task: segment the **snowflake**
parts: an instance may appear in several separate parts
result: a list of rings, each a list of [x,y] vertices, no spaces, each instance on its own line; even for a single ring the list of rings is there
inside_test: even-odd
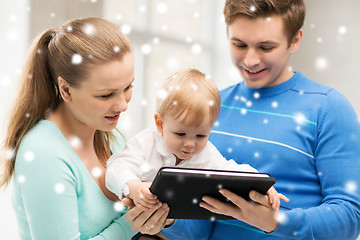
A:
[[[222,189],[223,187],[223,185],[222,184],[218,184],[217,188],[218,186],[218,189]]]
[[[188,36],[185,38],[185,42],[190,43],[192,42],[192,37]]]
[[[259,99],[260,97],[260,93],[259,92],[255,92],[253,95],[253,96],[255,99]]]
[[[251,101],[247,101],[246,104],[247,107],[251,107],[252,106],[252,102]]]
[[[215,220],[216,222],[216,217],[215,216],[211,216],[210,219],[210,221],[214,222]]]
[[[15,154],[15,150],[12,148],[8,148],[7,150],[6,148],[5,154],[5,158],[9,160],[12,160]]]
[[[241,109],[241,114],[244,115],[247,113],[247,110],[244,108]]]
[[[328,59],[325,57],[318,57],[315,61],[315,67],[319,70],[326,70],[328,67]]]
[[[160,43],[160,39],[157,37],[156,36],[153,40],[154,45],[155,44],[159,44]]]
[[[20,175],[17,177],[17,181],[20,183],[24,183],[26,181],[26,177],[24,175]]]
[[[122,202],[118,201],[114,203],[114,207],[113,205],[115,211],[120,212],[124,210],[124,206]]]
[[[278,106],[278,102],[277,101],[273,101],[272,103],[272,107],[275,108],[279,107]]]
[[[255,12],[256,11],[256,7],[253,5],[251,5],[249,9],[251,12]]]
[[[278,222],[282,224],[286,224],[288,220],[287,216],[283,213],[282,212],[278,212],[275,217]]]
[[[83,29],[86,34],[90,36],[94,35],[96,31],[96,28],[91,24],[87,24],[83,27],[85,28]]]
[[[140,5],[139,8],[139,12],[144,13],[148,10],[147,9],[146,5]]]
[[[209,100],[208,103],[210,107],[214,106],[214,101],[213,100]]]
[[[357,186],[356,182],[352,181],[348,181],[345,186],[346,191],[349,193],[353,193],[357,190]]]
[[[255,152],[254,155],[255,158],[257,158],[261,155],[260,154],[259,152]]]
[[[122,34],[123,33],[126,35],[130,34],[132,30],[131,26],[127,24],[123,24],[121,27]]]
[[[295,122],[299,124],[299,125],[303,125],[306,121],[306,117],[301,113],[296,113],[295,116]]]
[[[168,96],[168,92],[164,89],[161,89],[158,93],[157,97],[161,100],[165,100]]]
[[[28,152],[25,152],[24,157],[25,160],[29,162],[33,161],[35,157],[34,153],[30,151],[26,151]]]
[[[25,116],[27,118],[31,117],[30,116],[30,113],[26,113]]]
[[[340,26],[338,29],[338,33],[341,35],[345,35],[347,33],[347,29],[346,26]]]
[[[148,103],[146,99],[143,99],[141,102],[141,106],[145,107],[146,105],[147,107]]]
[[[69,26],[66,27],[66,31],[68,32],[72,32],[73,28],[70,24]]]
[[[121,21],[123,18],[124,17],[120,14],[117,14],[115,17],[117,21]]]
[[[159,3],[157,6],[157,11],[162,14],[166,13],[168,10],[168,6],[164,3]]]
[[[192,202],[193,204],[197,204],[198,203],[198,199],[194,198],[193,197]]]
[[[60,183],[56,183],[58,184],[55,184],[54,189],[55,192],[59,194],[63,193],[65,191],[65,187],[64,184]]]
[[[143,44],[141,47],[141,52],[145,55],[147,55],[151,53],[152,49],[151,45],[149,44]]]
[[[141,168],[142,172],[146,172],[150,170],[150,166],[146,163],[145,163],[143,164],[142,164],[140,168]]]
[[[191,47],[191,52],[196,55],[200,54],[202,51],[202,46],[199,44],[193,44]]]
[[[268,124],[268,119],[264,119],[263,122],[264,124]]]
[[[120,47],[119,46],[115,46],[113,49],[115,53],[119,52],[120,51]]]
[[[82,141],[76,136],[70,136],[68,140],[71,146],[75,149],[80,149],[82,146]]]
[[[191,86],[194,91],[197,91],[198,90],[198,86],[196,84],[192,83],[191,82]]]
[[[102,174],[102,170],[98,167],[94,167],[91,172],[92,176],[94,176],[96,178],[100,177]]]
[[[164,24],[161,26],[161,30],[164,32],[166,32],[168,29],[168,25]]]
[[[72,64],[77,65],[82,63],[82,56],[79,54],[74,54],[72,57],[72,61],[71,59]]]
[[[172,199],[174,196],[174,191],[170,190],[167,190],[165,193],[165,194],[168,199]]]

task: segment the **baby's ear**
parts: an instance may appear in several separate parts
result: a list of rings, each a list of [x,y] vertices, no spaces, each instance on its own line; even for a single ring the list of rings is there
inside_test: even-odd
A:
[[[157,129],[160,133],[163,133],[163,121],[159,113],[155,113],[154,116],[155,122]]]

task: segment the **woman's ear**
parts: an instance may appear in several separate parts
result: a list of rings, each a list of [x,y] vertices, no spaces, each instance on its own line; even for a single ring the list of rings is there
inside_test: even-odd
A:
[[[59,75],[58,79],[58,83],[59,89],[62,99],[66,102],[70,102],[72,100],[71,95],[70,86],[68,82],[61,77]]]
[[[158,132],[163,133],[163,121],[159,113],[155,113],[154,116],[155,122]]]
[[[290,46],[290,53],[292,54],[296,52],[300,45],[302,38],[303,34],[303,30],[301,28],[296,34],[293,39]]]

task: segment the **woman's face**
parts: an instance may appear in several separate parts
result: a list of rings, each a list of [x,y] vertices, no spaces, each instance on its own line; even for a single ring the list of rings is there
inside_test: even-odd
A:
[[[134,80],[134,68],[133,57],[131,53],[128,53],[123,56],[122,60],[116,60],[101,65],[95,66],[90,70],[89,77],[76,88],[70,87],[71,100],[68,104],[72,117],[77,121],[96,130],[109,131],[115,128],[119,119],[120,113],[126,111],[130,100],[132,96],[132,84]]]

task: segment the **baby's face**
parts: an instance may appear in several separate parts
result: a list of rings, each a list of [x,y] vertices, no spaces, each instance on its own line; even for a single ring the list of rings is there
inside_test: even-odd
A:
[[[205,147],[207,143],[212,126],[209,120],[207,119],[199,126],[189,126],[181,124],[180,120],[171,118],[170,116],[166,116],[163,120],[163,136],[166,146],[174,155],[180,159],[185,160],[189,159],[196,154],[200,153]]]

